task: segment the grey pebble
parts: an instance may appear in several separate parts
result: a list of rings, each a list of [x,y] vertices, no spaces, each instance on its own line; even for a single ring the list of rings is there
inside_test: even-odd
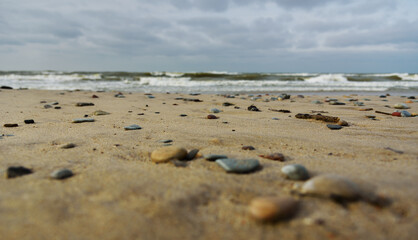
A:
[[[214,161],[220,159],[228,158],[229,157],[225,155],[213,154],[206,154],[208,155],[204,155],[204,158],[209,161]]]
[[[76,123],[91,122],[92,122],[96,121],[95,120],[91,118],[80,118],[78,119],[73,119],[73,121],[71,122]]]
[[[216,163],[229,173],[248,173],[254,171],[261,166],[257,159],[245,159],[241,160],[229,158],[222,158],[224,159],[220,159],[216,160]]]
[[[338,125],[331,124],[327,124],[327,127],[332,130],[339,130],[343,128],[342,126]]]
[[[72,171],[68,169],[63,168],[65,169],[61,169],[53,171],[50,175],[51,178],[61,180],[61,179],[65,179],[70,177],[74,175]]]
[[[199,149],[193,149],[189,151],[188,154],[187,154],[185,159],[189,161],[194,159],[199,151]]]
[[[307,170],[303,165],[297,164],[293,164],[291,165],[287,165],[282,168],[281,171],[286,177],[292,180],[304,180],[309,179],[309,174]]]
[[[159,140],[156,142],[161,143],[170,143],[174,141],[170,139],[165,139],[163,140]]]
[[[125,130],[138,130],[143,128],[138,125],[134,124],[133,125],[127,126],[124,127]]]
[[[214,113],[218,113],[222,111],[216,108],[213,108],[209,110],[211,111],[209,112]]]

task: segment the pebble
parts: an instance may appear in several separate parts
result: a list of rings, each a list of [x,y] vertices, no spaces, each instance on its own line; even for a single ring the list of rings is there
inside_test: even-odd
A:
[[[260,110],[254,105],[249,106],[248,109],[247,107],[248,111],[253,111],[260,112]]]
[[[355,101],[357,102],[353,102],[354,106],[364,106],[364,103],[362,102]]]
[[[155,98],[155,96],[151,95],[147,95],[148,98],[151,99]]]
[[[60,147],[60,148],[64,149],[68,149],[76,147],[76,144],[72,143],[67,143],[69,144],[65,144]]]
[[[339,130],[343,128],[341,125],[327,124],[327,127],[332,130]]]
[[[102,115],[109,115],[110,113],[100,110],[98,110],[94,112],[93,111],[93,115],[99,116]]]
[[[260,162],[256,159],[246,159],[240,160],[229,158],[224,158],[216,160],[216,163],[229,173],[248,173],[253,171],[260,167]]]
[[[222,111],[216,108],[213,108],[209,110],[211,111],[209,112],[214,113],[219,113]]]
[[[47,109],[52,108],[52,106],[48,104],[47,104],[43,106],[46,110]]]
[[[279,118],[275,117],[273,117],[272,120],[279,120]]]
[[[394,116],[401,117],[401,112],[394,112],[390,115]]]
[[[182,117],[186,117],[188,115],[186,114],[181,114],[178,116]]]
[[[133,125],[127,126],[124,127],[125,130],[138,130],[143,128],[138,125],[134,124]]]
[[[412,117],[412,114],[407,111],[402,111],[400,112],[402,117]]]
[[[329,105],[347,105],[345,103],[337,101],[331,101],[330,100]]]
[[[304,180],[309,179],[309,174],[307,170],[303,165],[297,164],[293,164],[291,165],[287,165],[281,168],[281,172],[289,179],[294,180]]]
[[[254,199],[250,203],[249,208],[249,212],[252,217],[256,220],[264,222],[269,222],[278,220],[283,219],[287,219],[293,216],[297,212],[298,206],[298,202],[292,198],[288,197],[259,197]]]
[[[374,109],[372,108],[360,108],[359,111],[371,111]]]
[[[10,127],[8,128],[14,127],[18,127],[18,124],[14,123],[7,123],[2,126],[6,127]]]
[[[339,120],[337,124],[341,126],[348,126],[348,122],[347,122],[344,120]]]
[[[78,119],[73,119],[73,121],[71,122],[76,123],[91,122],[92,122],[96,121],[95,120],[91,118],[80,118]]]
[[[322,102],[318,100],[314,100],[310,103],[317,104],[322,104]]]
[[[1,89],[5,89],[9,90],[14,89],[12,87],[8,86],[2,86],[0,87]]]
[[[122,94],[117,94],[115,95],[114,96],[114,97],[119,98],[124,98],[126,97]]]
[[[36,122],[32,119],[28,119],[23,121],[25,122],[23,123],[28,124],[33,124]]]
[[[366,118],[374,119],[377,117],[374,115],[365,115]]]
[[[174,141],[170,139],[165,139],[163,140],[159,140],[156,142],[161,143],[170,143]]]
[[[96,95],[92,95],[92,98],[100,98]]]
[[[60,106],[56,106],[56,107],[53,108],[55,109],[61,109],[61,107]]]
[[[50,176],[52,179],[56,179],[60,180],[68,178],[74,175],[72,171],[68,169],[64,169],[66,168],[62,169],[61,169],[53,171],[50,175]]]
[[[252,146],[244,146],[243,145],[242,150],[254,150],[256,149]]]
[[[219,159],[225,159],[229,157],[225,155],[213,154],[206,154],[208,155],[204,155],[205,160],[210,161],[215,161]]]
[[[194,159],[198,153],[199,151],[199,149],[193,149],[189,151],[186,156],[185,160],[188,160],[189,161]]]
[[[169,161],[173,159],[181,160],[185,159],[187,155],[187,152],[185,148],[174,146],[166,146],[168,147],[164,147],[154,150],[151,154],[151,160],[156,163],[164,163]]]
[[[318,196],[319,197],[324,197],[341,199],[350,200],[357,200],[360,196],[360,190],[356,184],[350,180],[344,177],[336,175],[329,174],[317,176],[309,180],[303,184],[301,191],[302,194]]]
[[[399,109],[407,109],[411,108],[407,105],[403,103],[399,103],[397,104],[396,105],[395,103],[394,108]]]
[[[336,102],[339,100],[335,98],[327,98],[326,97],[325,102]]]
[[[259,157],[262,157],[267,159],[274,160],[282,162],[285,161],[285,158],[283,154],[279,153],[272,153],[274,154],[264,155],[259,155]]]
[[[416,99],[415,96],[410,96],[406,99]]]
[[[210,115],[207,115],[207,119],[217,119],[218,117],[212,114],[208,114]]]
[[[32,170],[22,166],[12,166],[8,168],[6,172],[6,178],[13,178],[22,176],[30,174],[33,172]]]
[[[94,106],[94,103],[83,102],[80,102],[76,103],[76,106],[80,107],[87,106]]]

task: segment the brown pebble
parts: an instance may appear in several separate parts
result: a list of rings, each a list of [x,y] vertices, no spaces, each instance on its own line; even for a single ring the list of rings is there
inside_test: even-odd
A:
[[[252,200],[249,206],[249,212],[252,217],[256,220],[264,222],[273,221],[281,219],[288,219],[293,216],[296,212],[298,208],[298,202],[292,198],[288,197],[259,197]]]
[[[92,98],[100,98],[96,95],[92,95]]]
[[[252,146],[243,146],[242,149],[245,150],[254,150],[256,149]]]
[[[348,126],[348,122],[347,122],[344,120],[340,120],[340,122],[339,120],[337,124],[341,126]]]
[[[5,127],[18,127],[18,124],[14,123],[8,123],[3,125]]]
[[[208,114],[210,115],[207,115],[207,119],[217,119],[218,117],[212,114]]]
[[[374,109],[372,108],[360,108],[359,111],[371,111]]]
[[[281,161],[281,162],[285,161],[285,158],[283,154],[279,153],[272,153],[274,154],[264,155],[259,155],[259,157],[267,158],[268,159],[272,160]]]
[[[156,163],[164,163],[174,159],[181,160],[183,160],[187,155],[187,150],[181,147],[171,146],[166,146],[168,147],[164,147],[154,150],[151,154],[151,160]]]

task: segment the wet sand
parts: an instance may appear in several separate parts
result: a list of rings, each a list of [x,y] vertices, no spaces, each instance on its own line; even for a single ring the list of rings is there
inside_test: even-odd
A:
[[[0,234],[2,239],[414,239],[418,234],[418,189],[416,183],[418,176],[418,117],[397,117],[376,113],[376,111],[392,113],[394,104],[409,100],[398,96],[334,96],[347,105],[313,104],[313,100],[324,100],[326,96],[305,96],[301,99],[295,95],[284,101],[253,101],[246,94],[229,98],[220,95],[152,94],[153,98],[141,93],[124,93],[125,98],[116,98],[114,92],[15,90],[0,90],[0,99],[0,171],[4,174],[9,166],[24,166],[33,170],[32,174],[14,178],[0,177]],[[297,190],[304,182],[285,179],[280,170],[283,166],[296,163],[304,165],[312,177],[330,173],[347,177],[365,189],[388,201],[382,206],[359,201],[342,204],[331,199],[300,195]],[[300,207],[292,218],[267,224],[257,222],[249,216],[248,205],[252,199],[260,196],[286,196],[298,200]],[[188,150],[199,149],[199,155],[182,168],[171,163],[155,164],[150,160],[150,152],[164,145],[158,140],[173,139],[173,145],[183,147]],[[228,174],[216,163],[204,160],[201,156],[210,153],[227,155],[237,159],[257,158],[263,167],[257,171],[247,174]],[[297,113],[315,114],[319,111],[324,115],[339,117],[350,124],[340,130],[329,130],[324,122],[294,118]],[[49,178],[51,171],[66,167],[74,172],[74,176],[64,180],[53,180]],[[276,152],[283,153],[285,162],[273,161],[258,156]],[[356,98],[372,111],[362,111],[347,98]],[[72,123],[74,118],[94,118],[96,122]],[[141,126],[141,130],[125,131],[124,127],[133,124]],[[418,103],[413,101],[408,112],[418,113]],[[110,115],[96,116],[91,114],[97,110],[107,111]],[[91,102],[94,106],[76,107],[77,102]],[[252,103],[262,111],[256,112],[246,110]],[[64,149],[60,146],[74,142],[75,148]],[[8,123],[17,123],[19,127],[7,128],[2,126]],[[209,113],[210,108],[220,108],[221,113]],[[206,119],[207,114],[215,114],[219,119]],[[25,124],[24,119],[33,119],[36,124]],[[47,109],[43,106],[54,102],[60,103]],[[253,146],[255,150],[242,150],[247,145]],[[272,110],[291,110],[287,114]],[[262,95],[261,100],[275,97]],[[376,115],[375,121],[365,115]],[[234,105],[223,106],[226,101]]]

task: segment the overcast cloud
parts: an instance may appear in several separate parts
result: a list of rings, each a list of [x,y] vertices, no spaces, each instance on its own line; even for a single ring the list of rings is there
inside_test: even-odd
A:
[[[418,1],[414,0],[191,0],[60,0],[0,0],[0,70],[45,70],[138,71],[223,71],[256,72],[260,71],[275,72],[418,72]]]

